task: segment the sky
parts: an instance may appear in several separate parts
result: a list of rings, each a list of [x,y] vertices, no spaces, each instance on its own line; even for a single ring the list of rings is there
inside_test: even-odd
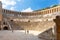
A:
[[[58,0],[2,0],[2,7],[5,9],[16,11],[27,12],[32,12],[32,11],[41,9],[52,6],[53,5],[59,4],[60,1]]]

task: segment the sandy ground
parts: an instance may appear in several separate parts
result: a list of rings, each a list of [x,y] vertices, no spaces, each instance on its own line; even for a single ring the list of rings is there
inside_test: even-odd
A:
[[[30,31],[29,34],[25,34],[27,33],[23,30],[15,30],[12,32],[13,31],[9,31],[5,30],[6,31],[1,30],[3,31],[0,31],[0,40],[41,40],[43,39],[39,39],[38,36],[38,34],[41,32],[35,31]]]

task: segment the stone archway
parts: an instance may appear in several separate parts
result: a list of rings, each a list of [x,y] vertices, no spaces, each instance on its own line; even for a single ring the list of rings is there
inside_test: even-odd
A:
[[[3,30],[9,30],[9,27],[5,26],[4,28],[3,26]]]

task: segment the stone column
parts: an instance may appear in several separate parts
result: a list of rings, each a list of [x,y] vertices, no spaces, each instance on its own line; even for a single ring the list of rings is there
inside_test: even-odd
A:
[[[55,18],[54,21],[56,24],[56,36],[57,40],[60,40],[60,16],[56,16],[56,20]]]

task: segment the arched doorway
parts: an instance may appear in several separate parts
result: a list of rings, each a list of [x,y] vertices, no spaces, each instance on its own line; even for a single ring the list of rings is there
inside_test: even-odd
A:
[[[2,29],[4,30],[8,30],[10,29],[6,26]]]

